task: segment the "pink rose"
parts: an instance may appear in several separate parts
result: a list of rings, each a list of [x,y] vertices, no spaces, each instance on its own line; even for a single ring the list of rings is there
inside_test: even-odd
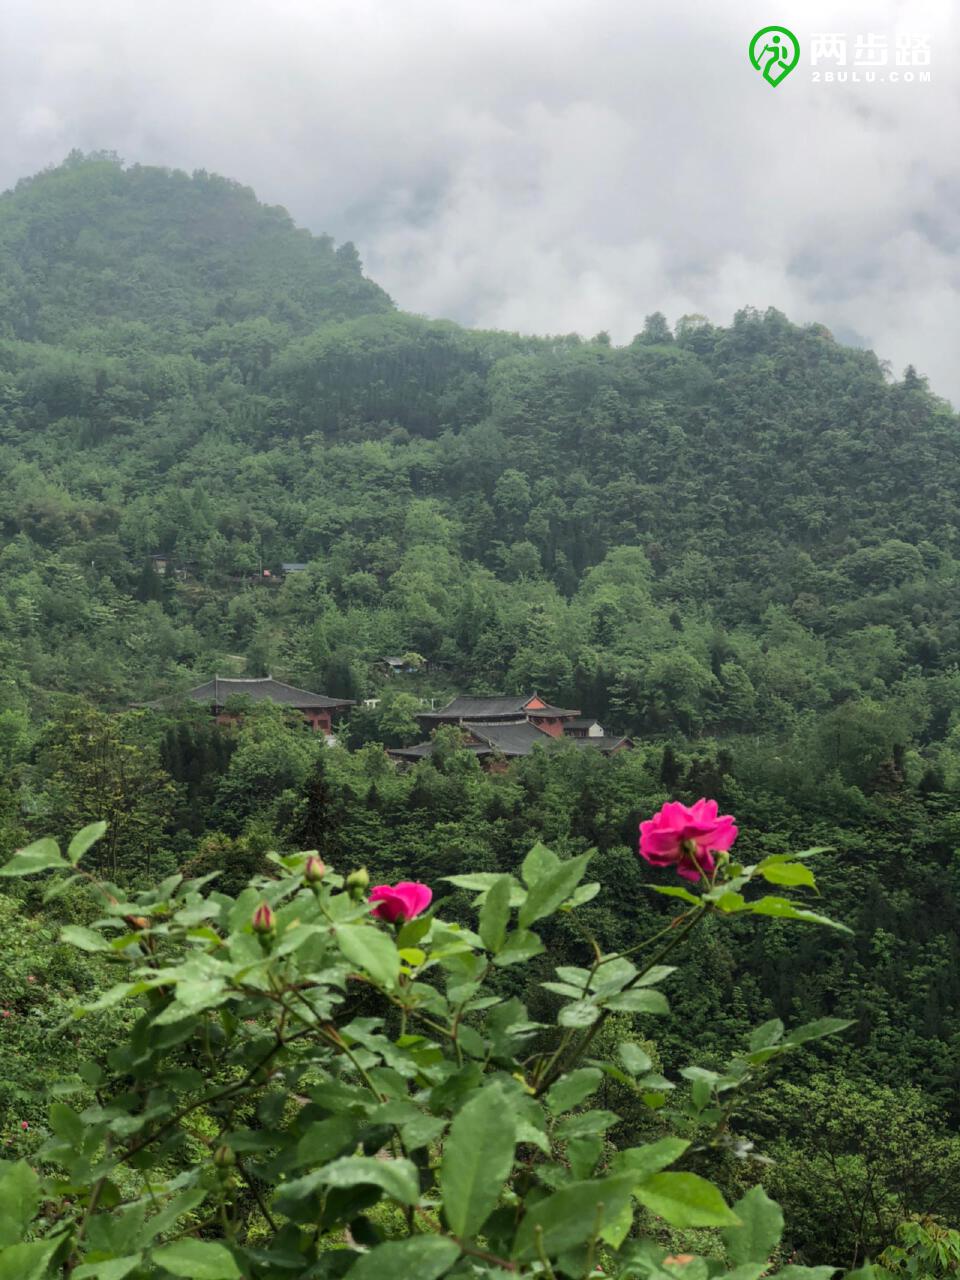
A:
[[[25,1120],[20,1122],[21,1129],[25,1131],[29,1128],[29,1123]]]
[[[399,882],[395,886],[381,885],[372,888],[369,895],[371,901],[376,903],[372,914],[383,920],[390,922],[411,920],[424,911],[432,902],[432,890],[425,884],[418,882]]]
[[[738,830],[731,815],[719,815],[717,801],[701,799],[689,807],[679,802],[668,802],[650,819],[640,823],[640,855],[654,867],[674,866],[679,876],[691,881],[698,881],[703,873],[712,878],[716,868],[715,853],[729,850],[737,838]]]

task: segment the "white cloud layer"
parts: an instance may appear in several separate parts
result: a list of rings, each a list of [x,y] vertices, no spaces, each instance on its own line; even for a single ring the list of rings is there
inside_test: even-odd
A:
[[[909,361],[930,376],[933,388],[960,404],[960,63],[956,59],[958,25],[950,0],[807,0],[775,5],[738,0],[710,6],[696,0],[199,0],[6,0],[0,15],[0,187],[62,159],[71,148],[115,150],[127,160],[217,171],[254,186],[262,199],[287,206],[301,224],[356,241],[369,271],[406,309],[474,324],[540,332],[607,331],[626,341],[655,309],[672,318],[695,311],[725,323],[740,305],[777,306],[797,321],[821,320],[842,339],[862,341],[899,370]],[[825,30],[855,37],[873,32],[893,43],[898,32],[930,35],[930,83],[812,83],[809,37]],[[753,31],[776,20],[790,26],[803,45],[800,65],[775,91],[750,68],[745,51]]]

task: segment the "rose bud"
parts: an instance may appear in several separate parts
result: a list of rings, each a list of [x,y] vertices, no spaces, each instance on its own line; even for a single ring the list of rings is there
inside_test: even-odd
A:
[[[255,933],[264,935],[273,932],[275,925],[275,919],[273,911],[268,904],[264,902],[255,910],[252,920],[252,927]]]
[[[352,872],[347,876],[346,883],[346,887],[352,899],[358,901],[363,895],[369,885],[370,877],[365,867]]]
[[[325,864],[319,856],[312,854],[307,858],[304,870],[304,879],[307,884],[311,886],[318,885],[322,880],[326,873],[327,868]]]

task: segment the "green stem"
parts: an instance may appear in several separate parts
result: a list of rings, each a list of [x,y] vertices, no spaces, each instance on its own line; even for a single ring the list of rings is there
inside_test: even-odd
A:
[[[603,1220],[604,1206],[603,1202],[599,1202],[596,1207],[594,1224],[594,1228],[589,1241],[586,1264],[583,1280],[590,1280],[595,1267],[595,1260],[596,1248]]]
[[[543,1228],[539,1224],[534,1227],[534,1235],[538,1257],[544,1269],[544,1274],[548,1280],[556,1280],[555,1273],[546,1255],[543,1242]]]
[[[655,934],[630,948],[605,957],[600,962],[601,966],[617,959],[626,958],[652,945],[665,936],[673,932],[695,912],[701,910],[700,906],[689,908],[685,913],[672,919],[669,924]]]
[[[320,1028],[321,1035],[350,1061],[356,1071],[377,1101],[383,1103],[385,1099],[376,1088],[367,1072],[359,1062],[352,1051],[335,1028]]]
[[[266,1204],[252,1178],[243,1166],[242,1162],[238,1159],[235,1167],[246,1185],[253,1195],[264,1218],[273,1232],[276,1233],[279,1229]]]
[[[672,927],[674,935],[668,942],[621,990],[626,991],[633,987],[679,945],[683,942],[692,930],[712,908],[712,904],[702,904],[688,913],[688,922],[678,932],[675,923]],[[570,1061],[566,1065],[568,1069],[573,1067],[580,1061],[612,1011],[605,1008],[577,1046]],[[560,1064],[556,1061],[557,1055],[554,1055],[554,1060],[544,1079],[537,1085],[536,1096],[540,1097],[560,1074]]]

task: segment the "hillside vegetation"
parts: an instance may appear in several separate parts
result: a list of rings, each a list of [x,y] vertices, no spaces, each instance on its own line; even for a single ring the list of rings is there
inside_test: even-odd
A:
[[[234,182],[76,155],[0,197],[0,862],[27,839],[108,819],[100,869],[121,883],[219,871],[228,893],[267,868],[267,852],[310,848],[383,877],[432,881],[468,870],[510,874],[537,839],[569,858],[594,847],[600,892],[580,913],[605,947],[629,949],[665,915],[635,854],[636,825],[666,799],[714,796],[739,818],[744,856],[824,844],[818,875],[852,934],[709,927],[673,992],[677,1020],[656,1032],[663,1064],[685,1062],[692,1031],[718,1063],[754,1024],[770,1017],[852,1019],[848,1034],[803,1053],[783,1092],[764,1096],[750,1122],[758,1139],[836,1106],[836,1128],[822,1127],[771,1173],[804,1261],[884,1247],[909,1211],[959,1212],[958,1165],[960,838],[960,432],[956,415],[911,368],[896,377],[869,352],[840,346],[821,325],[798,327],[776,311],[741,310],[728,327],[652,314],[632,342],[476,331],[403,313],[363,272],[355,249],[308,233]],[[61,1071],[74,1050],[51,1035],[72,995],[101,976],[79,976],[56,938],[62,921],[90,919],[82,893],[44,905],[32,890],[0,897],[0,1001],[22,1019],[0,1045],[0,1114],[42,1122],[42,1100],[17,1063],[37,1061],[42,1078]],[[449,737],[433,760],[399,773],[381,749],[422,737],[414,718],[422,697],[536,691],[636,739],[637,751],[608,761],[568,745],[490,776]],[[295,717],[266,707],[225,730],[165,699],[212,676],[271,674],[311,690],[381,704],[353,712],[339,749],[326,750]],[[561,913],[548,927],[551,952],[589,964],[590,947]],[[920,1190],[908,1154],[922,1149],[947,1198]],[[388,677],[379,660],[412,652],[427,662],[421,674]],[[869,1191],[880,1203],[875,1222],[851,1224],[846,1208]],[[259,575],[292,560],[309,566],[278,584]],[[448,888],[448,912],[468,920],[468,897]],[[828,1176],[837,1181],[828,1208],[810,1198]],[[149,558],[162,552],[181,573],[159,577]],[[904,1128],[895,1151],[880,1140],[899,1116]]]

